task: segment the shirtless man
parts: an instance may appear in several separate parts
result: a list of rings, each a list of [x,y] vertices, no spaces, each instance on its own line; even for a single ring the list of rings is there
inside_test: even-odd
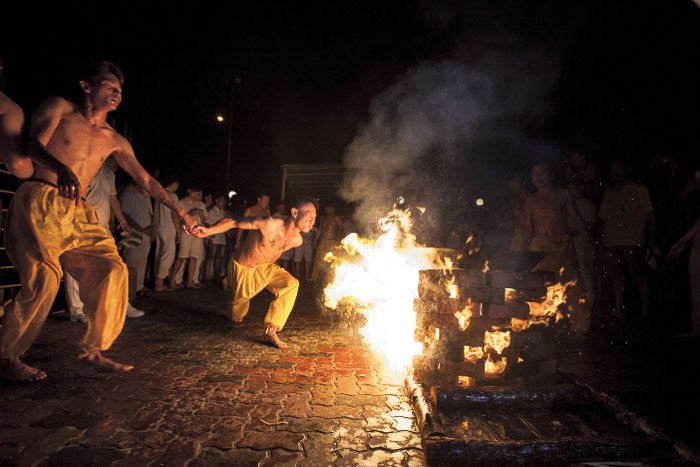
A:
[[[584,232],[585,225],[570,194],[564,189],[552,185],[553,175],[546,165],[537,165],[532,168],[531,179],[537,191],[528,198],[526,204],[526,228],[530,251],[543,252],[548,254],[537,267],[541,270],[555,272],[559,281],[565,283],[576,279],[578,269],[571,233]],[[572,285],[567,290],[567,301],[572,309],[571,328],[577,338],[584,338],[590,323],[590,307],[584,303],[579,303],[580,285]],[[576,232],[571,231],[567,223],[570,218]]]
[[[5,166],[10,173],[20,179],[25,179],[31,177],[34,172],[33,164],[31,159],[24,155],[23,144],[22,129],[24,122],[24,114],[21,108],[6,95],[2,91],[4,84],[4,63],[0,58],[0,161],[4,162]]]
[[[275,263],[284,251],[300,246],[302,242],[301,232],[308,233],[315,226],[316,210],[314,203],[307,199],[302,199],[294,204],[290,211],[290,215],[284,218],[262,217],[231,219],[227,217],[211,227],[198,226],[192,231],[197,237],[204,237],[224,232],[233,228],[251,230],[245,241],[230,260],[228,265],[229,317],[236,324],[240,326],[249,308],[250,300],[265,287],[277,297],[270,304],[265,320],[266,329],[264,334],[266,341],[283,350],[287,345],[277,334],[284,326],[293,307],[299,286],[299,281],[288,272]]]
[[[58,290],[63,269],[68,272],[79,282],[88,324],[87,332],[80,345],[83,351],[80,358],[100,368],[115,371],[130,371],[133,366],[115,362],[103,356],[101,352],[108,349],[120,333],[124,323],[128,297],[127,268],[119,256],[113,237],[98,221],[94,209],[83,201],[87,188],[107,157],[112,155],[117,163],[155,198],[179,213],[189,229],[196,224],[172,199],[157,181],[148,174],[137,160],[129,142],[106,123],[107,114],[117,108],[121,102],[123,77],[121,72],[112,62],[101,62],[85,71],[79,84],[82,91],[82,105],[76,105],[56,96],[45,100],[32,117],[29,142],[29,154],[38,165],[34,177],[24,182],[16,192],[9,210],[5,241],[7,254],[20,274],[22,287],[6,311],[0,336],[0,378],[23,381],[34,381],[46,378],[46,373],[23,363],[20,358],[38,336]]]
[[[261,217],[270,217],[269,202],[270,198],[267,194],[261,193],[258,197],[255,205],[248,208],[244,211],[243,216],[244,218]],[[243,231],[240,227],[236,233],[234,248],[235,252],[239,249],[243,241]]]
[[[310,280],[314,282],[318,280],[324,265],[324,257],[335,245],[339,235],[343,230],[343,228],[340,217],[335,214],[335,207],[329,204],[325,209],[325,215],[320,218],[320,222],[319,233],[316,239],[316,253]]]

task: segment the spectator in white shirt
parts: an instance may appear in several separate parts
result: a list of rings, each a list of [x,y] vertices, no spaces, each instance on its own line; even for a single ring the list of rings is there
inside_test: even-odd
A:
[[[179,227],[179,221],[177,216],[167,207],[158,201],[155,203],[154,216],[154,225],[156,237],[156,252],[155,256],[156,274],[155,291],[162,291],[166,289],[164,284],[165,278],[170,275],[170,271],[176,257],[177,245],[180,241],[182,231]],[[165,187],[167,194],[176,201],[179,201],[176,192],[179,187],[179,180],[173,177]]]
[[[611,163],[609,175],[613,186],[605,192],[597,217],[601,220],[600,229],[606,262],[606,269],[612,283],[615,303],[613,316],[623,319],[625,306],[624,301],[625,284],[624,269],[628,272],[630,281],[635,284],[641,300],[641,316],[647,319],[650,306],[649,290],[643,267],[645,261],[653,247],[655,221],[653,208],[647,188],[643,185],[628,181],[628,168],[623,161],[618,160]]]

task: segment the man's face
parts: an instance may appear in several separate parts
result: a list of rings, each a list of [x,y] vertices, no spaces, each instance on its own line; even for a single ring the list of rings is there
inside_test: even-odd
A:
[[[277,207],[277,213],[281,214],[285,214],[286,212],[286,207],[284,203],[279,203]]]
[[[626,178],[626,169],[624,165],[620,162],[613,162],[610,167],[609,174],[611,182],[615,183],[624,181]]]
[[[532,181],[536,188],[542,188],[548,186],[552,180],[552,176],[547,168],[543,166],[536,166],[532,168],[531,178],[532,176]]]
[[[215,205],[220,209],[224,209],[223,208],[225,205],[225,197],[221,196],[218,196],[214,201]]]
[[[189,190],[188,192],[190,197],[194,200],[199,201],[203,200],[202,199],[202,191],[195,191]]]
[[[170,186],[173,192],[176,192],[179,188],[179,182],[172,182]]]
[[[333,215],[335,211],[334,208],[335,207],[329,206],[327,207],[326,207],[325,211],[327,215]]]
[[[316,217],[316,209],[314,205],[309,203],[305,205],[300,209],[292,208],[292,215],[295,220],[295,226],[300,230],[305,233],[310,232],[313,228],[315,223]]]
[[[109,72],[96,77],[89,83],[82,81],[81,84],[83,90],[95,109],[106,109],[110,111],[116,110],[120,104],[122,99],[122,87],[117,77]]]
[[[259,198],[258,199],[258,203],[261,208],[267,208],[269,205],[269,196],[265,195],[264,195]]]

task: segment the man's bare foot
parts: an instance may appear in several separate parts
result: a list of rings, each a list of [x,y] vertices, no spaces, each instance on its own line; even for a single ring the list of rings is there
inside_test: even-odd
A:
[[[0,359],[0,379],[15,381],[29,382],[45,380],[47,376],[46,373],[23,363],[18,357],[13,357],[15,358]]]
[[[133,365],[122,364],[114,361],[103,356],[100,351],[97,350],[87,351],[78,357],[90,363],[99,369],[110,371],[124,371],[128,372],[134,369]]]
[[[266,330],[264,334],[264,340],[269,343],[277,347],[278,348],[283,349],[287,347],[287,344],[279,338],[274,327],[269,326]]]

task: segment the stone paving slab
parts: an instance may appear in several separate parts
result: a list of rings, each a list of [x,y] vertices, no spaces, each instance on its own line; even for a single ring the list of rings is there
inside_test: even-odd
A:
[[[302,290],[282,337],[291,345],[283,352],[261,342],[263,316],[271,295],[255,298],[243,329],[234,328],[217,312],[225,306],[225,293],[215,288],[158,293],[141,299],[135,304],[148,313],[142,319],[128,319],[123,332],[107,356],[137,366],[130,375],[99,372],[77,360],[83,325],[55,316],[50,316],[39,339],[26,355],[26,361],[45,370],[49,376],[46,382],[27,384],[0,382],[0,465],[22,465],[229,466],[264,465],[426,465],[418,429],[400,380],[385,373],[356,331],[323,316],[311,291]]]

